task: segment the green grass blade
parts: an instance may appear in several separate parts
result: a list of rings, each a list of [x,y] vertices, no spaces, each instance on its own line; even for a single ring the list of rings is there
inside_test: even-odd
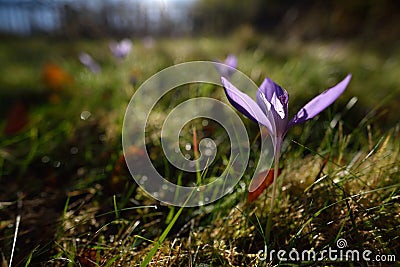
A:
[[[116,197],[117,196],[113,195],[114,212],[115,212],[116,219],[119,219],[119,213],[116,201]]]
[[[141,263],[140,267],[143,267],[148,266],[152,258],[155,254],[159,248],[160,246],[164,241],[170,231],[182,212],[186,205],[189,199],[191,198],[192,194],[195,191],[192,191],[192,192],[188,197],[184,204],[182,205],[173,218],[161,235],[159,239],[156,241],[154,246],[150,252],[146,257],[142,263]]]

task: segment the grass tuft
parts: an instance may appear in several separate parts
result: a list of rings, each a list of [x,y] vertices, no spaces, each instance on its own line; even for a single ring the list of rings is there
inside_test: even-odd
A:
[[[156,40],[154,48],[148,49],[135,39],[132,52],[126,60],[116,62],[108,51],[107,40],[85,40],[70,42],[52,40],[51,50],[45,38],[3,40],[0,44],[0,85],[7,90],[0,91],[0,130],[10,124],[8,112],[13,110],[14,103],[23,103],[27,111],[17,130],[11,134],[0,133],[0,246],[5,258],[17,266],[274,266],[366,265],[375,263],[363,261],[351,262],[308,261],[280,262],[276,257],[269,261],[261,261],[257,255],[267,244],[269,249],[292,251],[313,250],[317,252],[336,247],[339,240],[345,239],[349,249],[373,251],[373,255],[392,255],[399,261],[400,241],[400,130],[397,109],[400,86],[398,75],[400,68],[398,47],[390,51],[380,51],[353,41],[336,41],[284,42],[269,36],[237,33],[230,38],[200,37]],[[284,167],[277,181],[276,203],[270,211],[272,193],[270,188],[254,202],[247,203],[247,188],[258,160],[261,136],[257,126],[243,118],[251,141],[251,154],[246,174],[229,195],[204,207],[179,209],[162,205],[148,195],[132,180],[121,151],[121,132],[124,113],[130,98],[142,82],[162,68],[186,61],[223,59],[229,52],[238,55],[239,69],[250,76],[258,85],[267,75],[287,89],[291,96],[293,112],[312,96],[334,84],[348,73],[353,73],[353,80],[343,96],[328,110],[303,126],[292,128],[283,144],[280,165]],[[226,133],[219,124],[212,121],[193,120],[182,129],[180,145],[192,144],[195,149],[186,152],[191,158],[198,157],[197,144],[202,138],[212,137],[218,145],[217,160],[201,173],[185,173],[173,166],[163,157],[159,130],[168,111],[184,100],[198,96],[206,96],[225,101],[223,90],[211,85],[188,85],[168,94],[157,104],[147,128],[147,149],[156,169],[173,182],[180,185],[204,184],[219,176],[228,166],[230,145]],[[92,74],[80,64],[76,56],[83,51],[89,52],[102,66],[102,74]],[[43,72],[50,64],[66,82],[61,84],[44,80]],[[265,242],[265,234],[269,211],[271,228],[270,243]],[[129,151],[137,161],[144,152],[132,146]],[[21,218],[17,236],[15,214]],[[225,44],[234,44],[229,50]]]

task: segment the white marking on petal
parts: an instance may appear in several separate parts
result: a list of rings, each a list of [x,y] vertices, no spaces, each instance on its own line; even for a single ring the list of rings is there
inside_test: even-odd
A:
[[[268,112],[270,111],[271,107],[271,102],[270,104],[266,98],[265,94],[261,92],[260,95],[266,107]]]
[[[284,119],[286,114],[285,113],[284,107],[283,105],[274,92],[271,99],[271,103],[273,106],[275,110],[282,120],[283,119]]]

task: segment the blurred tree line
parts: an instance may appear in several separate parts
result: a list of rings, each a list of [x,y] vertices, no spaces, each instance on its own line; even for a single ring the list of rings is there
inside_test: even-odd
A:
[[[40,34],[48,34],[71,38],[117,36],[124,36],[204,34],[227,34],[244,25],[249,26],[260,32],[267,32],[283,37],[306,39],[325,38],[362,38],[368,41],[398,42],[400,34],[400,1],[396,0],[255,0],[173,0],[166,1],[156,0],[109,0],[99,1],[69,0],[0,0],[0,31],[25,35]]]
[[[193,18],[194,32],[227,33],[242,25],[249,25],[262,32],[270,32],[285,37],[296,37],[304,39],[325,38],[340,38],[357,37],[375,40],[390,41],[399,41],[400,33],[400,1],[394,0],[326,0],[322,1],[312,0],[231,0],[227,1],[215,0],[198,0],[193,10]]]
[[[72,37],[80,37],[84,36],[88,37],[120,36],[120,37],[133,35],[137,36],[156,35],[176,35],[188,33],[191,29],[191,24],[187,16],[188,5],[183,3],[173,5],[167,8],[161,4],[157,0],[138,1],[121,0],[117,2],[107,1],[98,4],[96,9],[84,5],[65,5],[61,11],[62,17],[62,27],[59,33]]]
[[[13,34],[25,36],[44,34],[72,38],[90,37],[95,38],[109,36],[126,36],[133,35],[137,36],[150,35],[168,35],[185,34],[191,31],[191,21],[188,16],[190,8],[194,0],[186,1],[170,1],[164,2],[160,0],[106,0],[102,1],[70,0],[0,0],[0,33]]]

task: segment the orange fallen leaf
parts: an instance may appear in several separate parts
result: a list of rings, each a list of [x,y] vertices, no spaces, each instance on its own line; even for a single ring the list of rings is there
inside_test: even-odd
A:
[[[42,78],[44,83],[50,90],[55,91],[59,91],[63,89],[67,86],[71,84],[73,80],[70,74],[61,67],[53,63],[48,63],[43,67],[42,72]]]
[[[6,124],[4,130],[4,135],[9,136],[17,133],[21,130],[27,125],[29,121],[28,114],[28,107],[25,103],[21,101],[18,101],[14,103],[9,112],[6,119]]]
[[[76,256],[77,259],[80,265],[84,267],[92,267],[99,266],[99,263],[103,263],[104,262],[104,258],[100,256],[100,250],[96,250],[95,248],[89,248],[84,250],[79,254],[81,255]]]
[[[261,184],[252,192],[248,191],[247,200],[249,202],[251,202],[257,199],[265,189],[273,183],[274,177],[274,169],[271,169],[261,172],[255,176],[254,181],[257,184]],[[278,176],[281,174],[282,169],[280,168],[279,167]]]

